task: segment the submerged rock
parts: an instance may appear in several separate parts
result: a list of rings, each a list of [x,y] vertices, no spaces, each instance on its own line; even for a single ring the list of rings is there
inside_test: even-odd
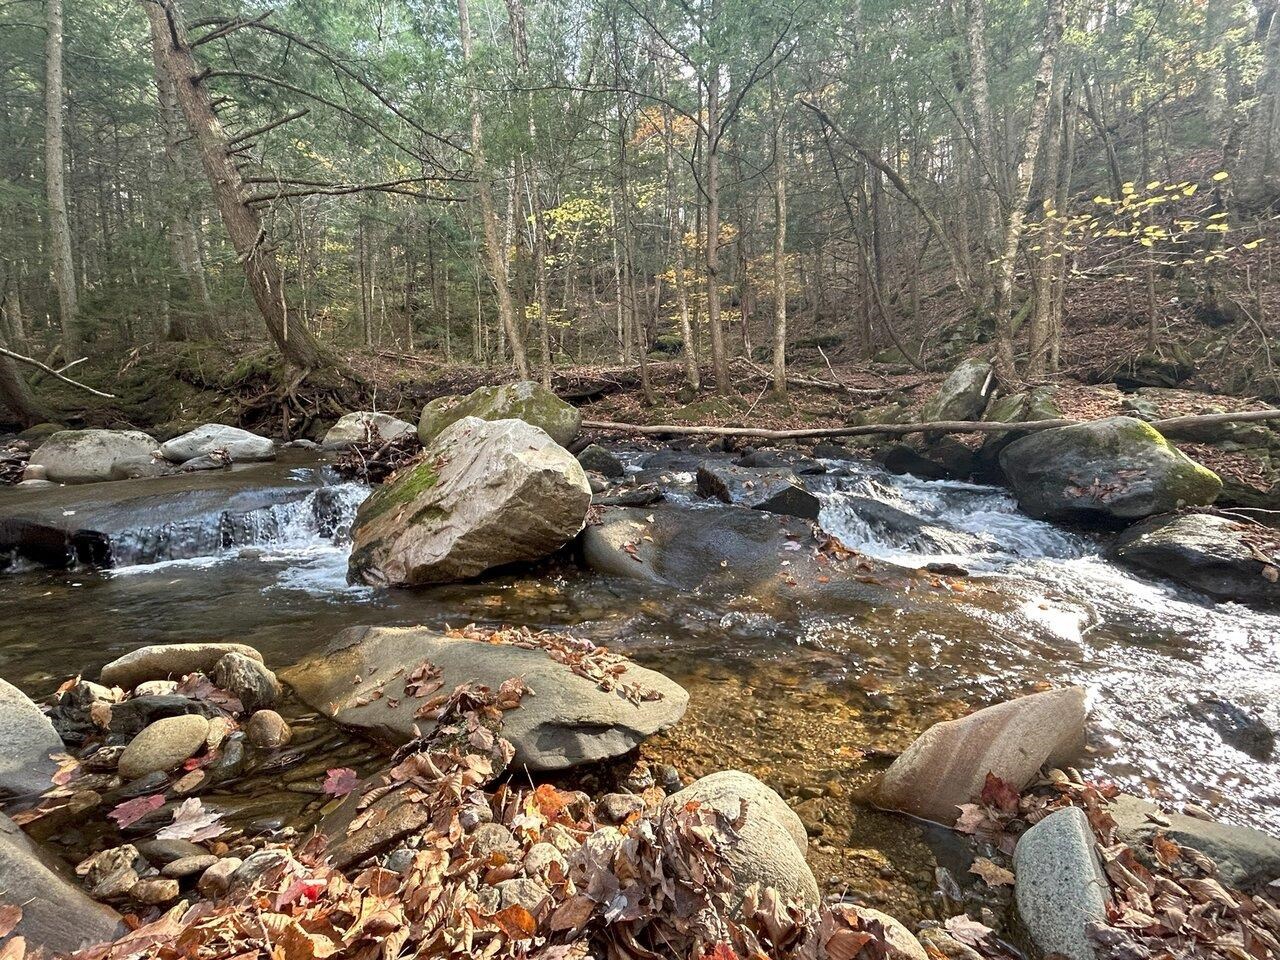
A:
[[[745,454],[736,461],[736,466],[752,468],[786,468],[798,475],[822,474],[827,472],[827,468],[817,460],[792,450],[760,449]]]
[[[822,501],[805,489],[796,474],[789,468],[751,468],[724,464],[704,463],[697,469],[697,488],[700,495],[727,503],[759,510],[817,520]]]
[[[992,365],[987,361],[975,358],[963,360],[948,376],[934,397],[925,404],[920,413],[920,422],[929,422],[949,420],[974,420],[980,418],[986,406],[992,384]]]
[[[1276,736],[1261,716],[1229,700],[1205,695],[1188,707],[1192,715],[1215,730],[1225,743],[1261,762],[1270,761],[1274,755]]]
[[[1095,837],[1084,809],[1069,807],[1055,812],[1029,829],[1019,840],[1014,855],[1015,895],[1020,917],[1043,956],[1062,956],[1072,960],[1094,960],[1096,952],[1088,932],[1091,923],[1106,924],[1109,885],[1096,849]]]
[[[633,702],[620,690],[607,691],[542,650],[443,635],[422,627],[395,628],[357,627],[344,631],[319,654],[285,671],[281,676],[301,699],[337,722],[396,745],[416,737],[415,727],[428,734],[433,721],[413,716],[420,701],[405,692],[405,677],[425,661],[440,670],[441,690],[448,692],[464,682],[481,683],[495,690],[512,677],[522,677],[530,689],[517,708],[504,712],[502,735],[515,745],[515,766],[526,765],[532,770],[556,770],[623,755],[652,734],[676,723],[687,708],[688,694],[676,683],[654,671],[629,663],[618,679],[641,692],[641,702]]]
[[[1014,441],[1000,453],[999,461],[1022,509],[1036,517],[1129,521],[1190,506],[1210,504],[1221,489],[1220,478],[1178,450],[1150,425],[1130,417],[1111,418],[1041,431]]]
[[[807,835],[800,818],[777,793],[749,773],[729,769],[712,774],[698,780],[667,798],[660,808],[665,815],[674,815],[692,801],[712,807],[729,823],[736,822],[745,810],[745,819],[739,828],[716,831],[715,841],[737,884],[737,899],[754,883],[774,888],[782,899],[799,901],[813,908],[820,902],[820,893],[815,879],[805,860]]]
[[[326,432],[321,443],[322,448],[328,450],[344,449],[358,443],[368,442],[375,434],[384,442],[397,439],[416,430],[413,424],[384,413],[362,411],[345,414],[338,422]]]
[[[1086,693],[1083,687],[1071,687],[1025,696],[989,707],[959,719],[935,724],[910,745],[887,770],[875,793],[876,804],[948,825],[954,824],[959,814],[958,806],[978,800],[989,772],[1019,792],[1030,783],[1043,766],[1063,766],[1075,760],[1085,746]]]
[[[128,929],[115,911],[90,899],[66,872],[60,863],[42,851],[8,818],[0,814],[0,876],[3,880],[4,902],[19,903],[23,914],[11,934],[25,939],[28,950],[41,949],[50,954],[65,955],[86,946],[116,939]]]
[[[555,395],[552,391],[533,381],[520,381],[512,384],[482,387],[463,398],[441,397],[427,403],[422,411],[417,433],[424,446],[429,445],[449,426],[466,417],[474,417],[488,421],[519,419],[544,431],[559,445],[568,446],[576,437],[580,429],[581,415],[578,410]]]
[[[64,745],[54,726],[34,702],[14,686],[0,678],[0,798],[18,798],[33,803],[41,793],[52,786],[52,778],[59,766],[50,756],[65,752]]]
[[[59,483],[80,483],[110,480],[113,467],[120,462],[150,457],[157,447],[156,441],[144,432],[91,429],[60,431],[51,435],[32,454],[29,464],[45,468],[47,479]]]
[[[1126,530],[1111,547],[1111,557],[1128,565],[1163,576],[1219,599],[1259,603],[1280,603],[1280,568],[1259,558],[1259,551],[1250,545],[1250,536],[1264,530],[1264,540],[1276,538],[1275,532],[1218,515],[1199,513],[1185,513],[1151,518]]]
[[[233,462],[250,462],[272,460],[276,455],[273,441],[237,427],[210,423],[167,441],[160,446],[160,453],[166,459],[180,464],[221,451]]]
[[[1258,830],[1164,811],[1154,804],[1129,795],[1120,794],[1106,808],[1115,820],[1119,839],[1133,846],[1140,856],[1147,856],[1146,846],[1158,831],[1179,844],[1196,850],[1214,860],[1223,883],[1233,887],[1247,889],[1260,888],[1280,877],[1280,839]]]
[[[543,431],[517,419],[489,421],[468,417],[449,426],[427,450],[423,462],[373,493],[360,507],[353,527],[349,574],[351,581],[381,586],[409,586],[466,580],[498,566],[541,559],[573,538],[584,525],[592,494],[579,462]]]
[[[144,681],[177,678],[193,672],[212,674],[217,663],[228,653],[236,653],[262,663],[262,655],[252,647],[245,644],[226,642],[196,642],[192,643],[158,644],[148,645],[129,652],[106,664],[100,672],[100,681],[107,686],[118,686],[126,690],[132,689]]]

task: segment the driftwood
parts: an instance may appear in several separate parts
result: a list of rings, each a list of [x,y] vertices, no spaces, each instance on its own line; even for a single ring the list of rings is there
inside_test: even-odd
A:
[[[36,367],[45,373],[53,376],[57,379],[101,397],[115,399],[113,394],[103,392],[68,377],[59,371],[36,359],[15,352],[0,346],[0,354]],[[81,361],[75,361],[62,369],[66,369]]]
[[[877,434],[902,435],[917,433],[975,433],[1030,432],[1072,425],[1089,421],[1060,418],[1019,422],[965,421],[934,421],[919,423],[864,424],[839,427],[784,430],[738,427],[670,425],[639,425],[602,421],[583,420],[582,428],[640,434],[703,435],[778,440],[810,439]],[[1223,423],[1280,419],[1280,408],[1233,413],[1191,415],[1151,421],[1151,425],[1164,434],[1173,435],[1200,427]]]

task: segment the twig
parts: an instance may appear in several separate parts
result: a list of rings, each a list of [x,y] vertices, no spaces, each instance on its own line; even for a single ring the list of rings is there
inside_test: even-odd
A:
[[[62,381],[98,396],[110,399],[115,399],[115,395],[103,392],[63,375],[60,371],[53,368],[36,359],[19,354],[4,347],[0,347],[0,354],[36,367],[46,373]],[[74,364],[67,364],[68,368]]]

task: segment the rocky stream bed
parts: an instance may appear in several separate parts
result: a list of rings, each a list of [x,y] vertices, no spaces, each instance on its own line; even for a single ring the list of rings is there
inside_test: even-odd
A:
[[[106,482],[46,455],[43,478],[0,493],[0,676],[0,789],[9,795],[0,859],[9,882],[0,915],[3,957],[57,953],[140,929],[85,956],[234,955],[264,948],[263,931],[283,957],[466,954],[492,956],[1005,956],[1268,955],[1276,949],[1280,814],[1278,615],[1269,609],[1271,540],[1216,514],[1175,512],[1211,483],[1156,442],[1147,460],[1032,496],[1053,458],[1039,451],[1005,488],[898,472],[835,446],[732,452],[697,444],[575,444],[562,410],[530,395],[476,397],[463,412],[429,405],[418,428],[427,453],[376,491],[334,472],[335,457],[370,457],[413,425],[356,418],[321,449],[271,450],[213,430],[154,459],[127,437],[117,475],[170,474]],[[1071,514],[1083,503],[1123,522],[1169,510],[1196,530],[1176,536]],[[180,473],[165,462],[210,456],[235,465]]]

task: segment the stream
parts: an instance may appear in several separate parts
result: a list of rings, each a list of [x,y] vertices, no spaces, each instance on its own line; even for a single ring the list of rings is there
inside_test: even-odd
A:
[[[526,573],[412,592],[384,592],[346,585],[346,532],[366,488],[337,480],[324,466],[288,459],[258,469],[264,487],[309,479],[309,484],[230,523],[214,509],[194,510],[177,522],[135,511],[112,570],[51,571],[21,564],[0,576],[0,674],[39,699],[76,671],[95,678],[99,667],[128,649],[155,642],[230,640],[255,645],[276,670],[298,660],[350,624],[524,624],[590,637],[672,677],[690,689],[691,705],[684,722],[643,746],[643,755],[692,777],[730,766],[752,771],[795,802],[814,839],[811,859],[820,883],[849,885],[877,905],[915,916],[931,914],[937,865],[962,872],[940,831],[858,804],[855,794],[926,726],[1047,684],[1083,683],[1093,699],[1091,752],[1083,771],[1136,793],[1207,806],[1222,820],[1280,830],[1280,763],[1230,746],[1205,698],[1225,701],[1280,730],[1280,618],[1138,577],[1106,561],[1103,541],[1030,519],[998,488],[893,475],[865,462],[827,462],[830,473],[807,479],[823,499],[820,526],[868,558],[913,568],[945,563],[915,578],[896,604],[763,614],[693,592],[672,596],[586,572],[563,556]],[[325,763],[372,767],[375,749],[342,736],[293,705],[292,722],[317,745],[321,777]],[[313,793],[286,792],[273,774],[241,785],[235,799],[259,815],[289,802],[299,812],[318,805]]]

